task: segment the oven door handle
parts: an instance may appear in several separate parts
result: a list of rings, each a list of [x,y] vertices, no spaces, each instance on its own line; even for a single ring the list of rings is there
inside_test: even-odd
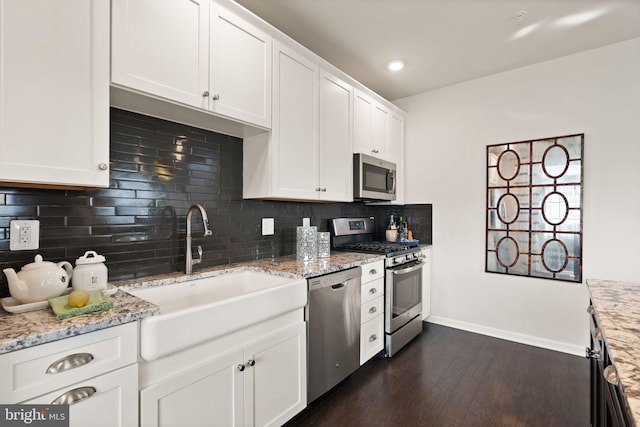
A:
[[[392,270],[393,275],[398,275],[407,274],[416,271],[420,269],[424,266],[422,261],[418,261],[417,264],[414,265],[410,267],[404,268],[400,268],[396,270]]]

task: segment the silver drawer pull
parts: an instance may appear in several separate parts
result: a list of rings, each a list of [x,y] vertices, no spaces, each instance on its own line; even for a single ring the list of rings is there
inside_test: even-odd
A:
[[[377,340],[377,335],[375,334],[371,335],[369,338],[369,342],[373,342]]]
[[[85,365],[90,362],[94,359],[93,355],[89,353],[78,353],[69,355],[54,362],[50,365],[46,371],[46,374],[51,374],[60,373],[72,369]]]
[[[377,307],[374,306],[370,308],[369,311],[370,314],[378,312],[377,311]]]
[[[370,275],[375,275],[377,274],[377,270],[375,269],[371,269],[369,272]]]
[[[371,288],[369,291],[370,294],[375,294],[377,293],[377,289],[375,288]]]
[[[95,387],[88,386],[86,387],[80,387],[69,391],[63,394],[50,403],[55,405],[62,404],[72,405],[81,401],[85,400],[89,398],[97,392]]]
[[[604,368],[603,375],[607,382],[615,386],[619,385],[618,384],[618,377],[616,368],[612,365],[608,365],[605,369]]]

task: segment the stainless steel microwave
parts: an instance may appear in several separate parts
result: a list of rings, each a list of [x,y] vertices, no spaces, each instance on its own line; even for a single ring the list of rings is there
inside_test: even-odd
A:
[[[354,180],[354,199],[367,200],[385,200],[390,201],[396,199],[396,164],[392,162],[387,161],[371,156],[360,153],[356,153],[353,158]]]

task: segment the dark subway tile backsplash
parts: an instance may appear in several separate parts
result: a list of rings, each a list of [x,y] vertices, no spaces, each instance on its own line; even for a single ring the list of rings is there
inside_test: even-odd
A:
[[[375,216],[377,229],[385,230],[390,214],[406,216],[415,236],[424,242],[431,243],[431,205],[371,206],[360,203],[315,203],[251,200],[242,200],[242,140],[237,138],[113,108],[111,113],[110,156],[110,188],[94,190],[53,190],[0,187],[0,270],[9,267],[19,270],[39,253],[47,260],[56,262],[66,260],[73,263],[89,249],[106,256],[110,282],[184,270],[186,212],[193,203],[201,203],[207,211],[214,236],[201,238],[202,228],[198,212],[193,215],[194,246],[201,245],[204,251],[203,261],[196,268],[295,254],[295,228],[306,216],[321,230],[328,230],[330,217]],[[31,251],[9,251],[9,224],[13,219],[38,219],[40,223],[40,249]],[[275,217],[275,236],[261,236],[261,221],[263,217]],[[0,297],[9,296],[5,275],[0,276]]]

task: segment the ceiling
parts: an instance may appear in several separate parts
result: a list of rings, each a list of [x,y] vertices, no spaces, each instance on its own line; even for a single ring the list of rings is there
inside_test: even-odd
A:
[[[239,3],[385,98],[392,100],[477,78],[625,40],[640,37],[640,0],[310,0],[235,0]],[[404,70],[395,73],[386,69],[386,63],[399,57],[407,63]]]

